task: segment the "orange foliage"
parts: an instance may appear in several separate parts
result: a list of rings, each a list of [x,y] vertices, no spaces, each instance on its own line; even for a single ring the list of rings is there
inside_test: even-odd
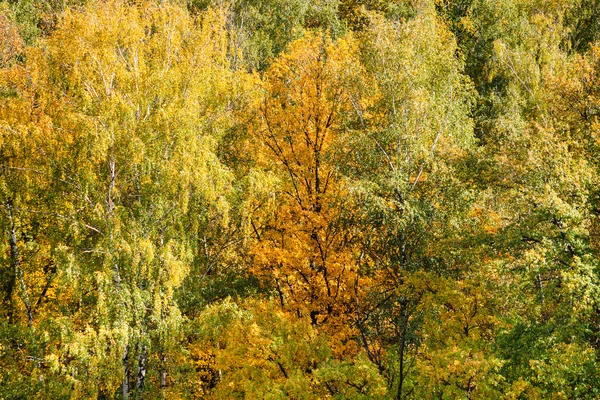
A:
[[[254,261],[253,272],[277,288],[281,305],[299,316],[309,316],[314,325],[326,324],[342,336],[348,333],[342,327],[356,299],[355,286],[359,283],[351,232],[342,219],[347,207],[344,198],[345,184],[334,165],[333,152],[341,132],[355,113],[354,107],[360,107],[357,91],[360,87],[361,68],[357,60],[356,43],[351,39],[341,39],[335,43],[319,35],[310,35],[292,44],[288,53],[276,60],[266,74],[265,87],[266,94],[261,108],[263,125],[256,134],[262,142],[266,161],[281,180],[277,209],[266,220],[253,251]]]

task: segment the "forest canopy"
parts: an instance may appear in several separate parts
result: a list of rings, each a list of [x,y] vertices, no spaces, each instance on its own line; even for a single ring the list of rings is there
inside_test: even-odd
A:
[[[0,399],[328,399],[600,399],[600,4],[594,0],[61,0],[0,0]]]

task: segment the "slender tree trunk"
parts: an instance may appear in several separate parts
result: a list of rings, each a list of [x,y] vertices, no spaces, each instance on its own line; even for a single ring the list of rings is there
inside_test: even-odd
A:
[[[139,351],[138,358],[138,372],[137,376],[136,385],[137,398],[141,398],[141,395],[143,391],[145,381],[145,377],[147,372],[147,349],[146,345],[142,345],[140,349],[137,350]]]
[[[122,399],[128,399],[129,395],[130,388],[129,387],[129,345],[125,345],[125,351],[122,359],[123,367],[123,372],[122,393]]]
[[[161,367],[160,368],[160,387],[161,389],[165,389],[167,385],[167,379],[166,360],[166,356],[163,351],[160,356]]]

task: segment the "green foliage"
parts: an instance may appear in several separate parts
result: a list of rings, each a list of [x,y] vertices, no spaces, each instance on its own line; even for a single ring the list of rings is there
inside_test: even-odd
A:
[[[345,30],[343,22],[338,19],[338,1],[332,0],[309,1],[305,0],[270,0],[266,1],[250,0],[236,0],[229,2],[223,2],[219,0],[207,1],[190,0],[188,6],[193,13],[211,6],[229,9],[228,24],[229,39],[232,49],[231,59],[234,65],[244,66],[250,69],[265,70],[275,57],[285,50],[288,44],[303,35],[304,28],[320,29],[328,31],[336,35],[341,34]]]
[[[597,0],[512,0],[338,0],[22,1],[0,2],[0,398],[303,398],[363,399],[504,398],[599,399],[600,311],[600,123],[600,51]]]

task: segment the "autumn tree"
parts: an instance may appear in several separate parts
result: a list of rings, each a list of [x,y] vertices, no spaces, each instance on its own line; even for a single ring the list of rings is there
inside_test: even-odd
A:
[[[598,398],[600,340],[600,291],[599,92],[598,1],[589,0],[323,0],[19,1],[0,1],[0,398],[526,398]]]
[[[57,269],[50,289],[58,302],[51,330],[44,333],[58,338],[58,346],[47,347],[41,357],[49,372],[76,396],[112,396],[118,389],[123,397],[148,395],[148,387],[166,389],[169,384],[167,373],[181,348],[177,343],[183,320],[173,295],[204,250],[201,240],[203,229],[218,229],[227,219],[230,176],[215,154],[219,136],[228,122],[228,106],[235,90],[234,79],[228,68],[223,14],[211,10],[195,20],[180,6],[168,4],[129,5],[118,1],[91,5],[81,10],[67,10],[43,50],[32,49],[24,72],[34,84],[30,98],[25,91],[18,96],[23,111],[4,112],[5,133],[10,137],[39,140],[23,148],[34,153],[23,158],[34,165],[10,163],[25,173],[6,175],[13,193],[18,193],[20,202],[6,200],[7,247],[22,246],[29,239],[12,233],[26,221],[21,215],[45,213],[59,232],[49,244],[34,237],[33,244],[45,247],[46,266],[10,249],[11,265],[23,282],[31,281],[46,268]],[[23,201],[46,189],[49,196],[40,198],[44,208]],[[22,292],[27,314],[31,314],[34,299]],[[212,221],[212,228],[202,222],[207,219]],[[28,315],[30,326],[38,323]],[[31,112],[42,117],[31,120]]]
[[[500,373],[506,381],[501,390],[514,395],[541,396],[561,392],[568,397],[594,397],[593,387],[595,358],[582,327],[576,320],[587,320],[592,310],[586,299],[595,288],[595,263],[589,246],[590,206],[590,188],[595,180],[593,170],[582,146],[587,141],[580,136],[582,114],[573,119],[563,112],[572,105],[561,108],[556,92],[557,86],[567,87],[575,82],[568,77],[577,74],[568,68],[579,38],[594,33],[573,29],[576,18],[586,19],[591,10],[586,2],[443,2],[448,5],[464,4],[454,24],[461,37],[469,74],[473,79],[479,93],[475,118],[477,134],[481,139],[480,173],[473,182],[487,193],[478,200],[484,218],[491,222],[489,237],[480,243],[482,249],[487,248],[486,257],[477,262],[502,274],[501,296],[507,299],[497,316],[504,326],[495,338],[503,365]],[[562,94],[573,96],[575,85]],[[572,358],[577,352],[583,355],[579,361]]]
[[[364,108],[363,92],[365,87],[364,71],[357,58],[357,42],[349,36],[333,42],[326,34],[308,33],[304,38],[292,43],[288,52],[275,61],[265,75],[265,96],[260,109],[262,124],[255,134],[262,144],[263,163],[280,182],[276,194],[276,206],[255,223],[257,244],[253,252],[254,272],[274,288],[283,308],[299,316],[309,316],[314,325],[329,324],[336,327],[331,333],[343,334],[347,327],[346,315],[354,299],[354,287],[358,276],[354,259],[353,232],[347,229],[341,216],[348,204],[345,200],[347,188],[336,166],[336,151],[341,133],[352,129],[356,119],[356,109]]]
[[[363,128],[358,135],[347,135],[345,139],[351,149],[344,160],[344,170],[353,181],[351,194],[360,213],[362,256],[360,267],[371,279],[364,303],[356,307],[354,321],[360,332],[360,342],[371,359],[387,377],[389,389],[395,399],[435,395],[452,397],[473,392],[476,386],[483,392],[488,373],[494,369],[493,355],[485,354],[485,340],[479,340],[491,333],[493,308],[484,281],[462,250],[474,232],[467,216],[474,205],[474,193],[470,190],[468,161],[474,156],[473,124],[469,114],[473,91],[460,60],[456,58],[456,43],[444,23],[436,14],[433,2],[418,2],[415,18],[405,23],[393,22],[374,16],[363,42],[363,57],[369,73],[373,74],[381,94],[374,104],[363,112]],[[443,363],[455,363],[459,368],[440,368]]]

